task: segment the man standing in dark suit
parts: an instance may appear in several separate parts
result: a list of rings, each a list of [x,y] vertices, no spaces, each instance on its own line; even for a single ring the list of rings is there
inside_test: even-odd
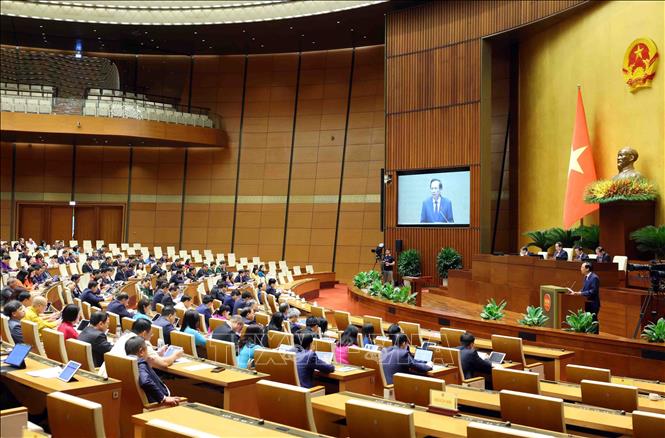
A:
[[[91,344],[93,362],[95,367],[100,367],[104,361],[104,354],[108,352],[112,349],[113,345],[107,340],[106,333],[109,324],[108,315],[104,312],[98,311],[100,312],[94,312],[91,316],[89,324],[79,335],[77,340]]]
[[[567,261],[568,259],[568,255],[567,251],[564,250],[562,246],[562,242],[556,242],[555,245],[555,249],[552,257],[556,260]]]
[[[221,324],[213,331],[212,336],[213,339],[229,342],[233,342],[237,347],[239,339],[239,334],[242,330],[243,325],[242,317],[239,315],[233,315],[225,324]]]
[[[492,388],[491,374],[492,366],[491,361],[482,359],[475,348],[475,338],[471,333],[465,332],[460,337],[461,346],[457,348],[460,348],[461,363],[465,379],[470,379],[480,374],[485,378],[485,385],[488,390]]]
[[[409,350],[408,337],[403,333],[398,333],[393,338],[393,346],[383,349],[381,353],[381,360],[387,384],[393,384],[393,378],[394,374],[399,373],[426,372],[432,370],[433,367],[431,362],[423,362],[415,361]]]
[[[421,211],[420,223],[450,223],[454,222],[451,200],[441,196],[442,184],[439,179],[432,179],[430,182],[430,186],[431,198],[428,198],[423,201]]]
[[[585,311],[593,313],[593,320],[598,322],[598,316],[600,308],[600,296],[599,298],[600,280],[598,275],[593,272],[593,266],[591,262],[587,261],[582,263],[580,269],[581,273],[585,276],[583,286],[581,290],[576,292],[569,288],[567,289],[571,295],[580,295],[586,297],[585,307]],[[594,332],[599,333],[599,325],[597,324]]]

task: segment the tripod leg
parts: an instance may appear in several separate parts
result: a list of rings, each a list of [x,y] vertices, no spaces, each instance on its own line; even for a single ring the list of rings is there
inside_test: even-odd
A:
[[[639,332],[641,327],[644,320],[645,314],[649,307],[654,293],[653,290],[649,289],[648,294],[645,298],[642,304],[640,312],[640,316],[634,331],[633,338],[637,338]]]

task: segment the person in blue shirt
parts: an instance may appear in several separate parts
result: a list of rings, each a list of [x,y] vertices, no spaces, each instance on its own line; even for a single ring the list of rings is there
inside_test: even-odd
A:
[[[158,281],[157,284],[157,290],[154,295],[152,299],[152,302],[151,307],[153,311],[156,310],[156,306],[158,303],[161,304],[163,299],[165,295],[165,289],[168,285],[168,283],[162,281]]]
[[[204,315],[206,326],[209,325],[209,320],[212,316],[213,310],[213,299],[211,295],[205,294],[202,299],[202,303],[196,309],[200,314]]]
[[[425,372],[430,371],[433,367],[431,362],[423,362],[415,361],[409,350],[409,344],[407,335],[403,333],[394,334],[393,341],[393,346],[383,349],[381,353],[382,364],[387,384],[393,384],[393,374],[400,373]]]
[[[194,336],[195,344],[199,353],[199,357],[205,357],[205,354],[200,353],[205,353],[206,343],[206,338],[199,330],[199,313],[195,310],[191,309],[186,311],[183,317],[182,326],[181,331],[185,333],[190,334]]]
[[[262,330],[261,326],[255,324],[247,326],[244,334],[239,342],[240,351],[238,355],[237,362],[238,367],[246,369],[249,368],[250,363],[254,358],[254,353],[256,349],[262,347],[263,330]]]
[[[238,314],[239,310],[247,306],[247,302],[252,298],[252,293],[248,291],[245,291],[241,293],[241,298],[236,301],[235,300],[234,306],[232,311],[232,315]]]
[[[374,326],[371,324],[363,324],[362,329],[363,347],[367,345],[373,345],[374,343]]]
[[[313,379],[314,371],[318,371],[322,373],[329,373],[334,371],[335,369],[334,365],[326,363],[320,360],[314,351],[311,351],[310,348],[314,338],[310,332],[304,329],[303,334],[299,334],[296,336],[300,336],[300,341],[296,355],[296,360],[297,370],[300,382],[300,386],[307,388],[311,388],[313,385]]]
[[[153,403],[159,403],[165,406],[176,406],[183,400],[179,397],[172,397],[168,388],[162,381],[146,360],[148,353],[146,342],[141,336],[133,336],[125,342],[125,353],[129,356],[135,356],[137,359],[137,365],[139,373],[139,385],[146,395],[148,402]]]
[[[107,307],[106,311],[114,313],[121,318],[132,318],[132,314],[128,311],[126,306],[129,300],[129,295],[124,292],[120,292],[115,298]]]
[[[140,299],[137,303],[137,307],[136,311],[133,316],[133,320],[144,319],[152,321],[152,315],[150,311],[150,301],[145,297]]]
[[[153,322],[153,325],[157,326],[162,327],[162,332],[165,344],[171,344],[170,333],[176,329],[174,324],[177,317],[174,307],[170,306],[165,306],[162,310],[160,317]]]
[[[81,296],[81,302],[87,302],[93,307],[101,308],[100,302],[104,301],[104,297],[100,293],[97,281],[92,280],[88,283],[88,287],[84,290]]]

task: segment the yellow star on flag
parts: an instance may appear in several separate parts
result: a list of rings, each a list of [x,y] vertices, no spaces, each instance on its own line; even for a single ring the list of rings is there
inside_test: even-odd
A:
[[[585,174],[579,163],[579,159],[581,155],[588,147],[588,146],[583,146],[575,149],[571,146],[570,160],[569,163],[568,176],[573,170],[581,174]]]

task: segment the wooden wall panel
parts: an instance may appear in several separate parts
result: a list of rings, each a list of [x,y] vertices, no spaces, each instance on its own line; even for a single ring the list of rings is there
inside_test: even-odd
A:
[[[12,178],[12,157],[13,153],[11,143],[1,141],[0,146],[0,240],[10,240],[11,208]]]
[[[481,125],[492,121],[481,121],[481,53],[483,37],[506,30],[555,14],[582,3],[577,1],[519,2],[507,1],[449,2],[432,1],[412,8],[396,11],[388,15],[386,22],[386,172],[394,177],[393,183],[386,186],[386,243],[391,247],[396,239],[403,239],[404,249],[415,248],[421,252],[423,274],[436,276],[436,255],[442,246],[452,246],[462,253],[465,260],[481,249],[481,228],[491,224],[490,214],[492,203],[485,200],[490,198],[491,182],[480,178],[492,178],[492,152],[489,136],[493,130],[488,129],[487,154],[481,154]],[[397,227],[397,202],[396,173],[401,170],[432,169],[465,165],[471,166],[471,214],[470,227],[438,228],[431,227],[407,228]]]

